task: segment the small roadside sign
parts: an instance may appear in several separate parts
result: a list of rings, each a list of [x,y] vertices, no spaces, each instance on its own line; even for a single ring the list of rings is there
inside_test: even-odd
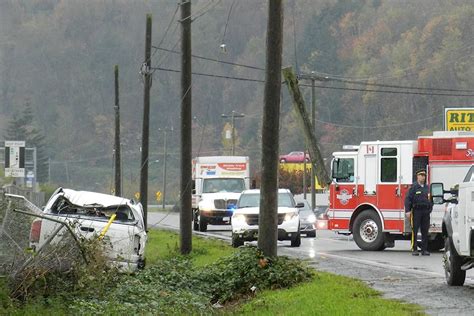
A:
[[[134,195],[137,200],[141,199],[140,198],[140,192],[136,192],[135,195]]]
[[[157,201],[161,201],[162,196],[162,192],[161,191],[157,191],[156,194],[156,199]]]
[[[25,141],[5,141],[5,177],[25,177]]]

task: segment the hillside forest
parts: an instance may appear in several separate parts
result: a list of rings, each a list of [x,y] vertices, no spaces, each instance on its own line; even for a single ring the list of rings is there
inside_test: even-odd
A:
[[[0,7],[0,139],[9,140],[13,137],[23,137],[33,146],[40,148],[38,180],[51,185],[110,192],[113,186],[114,90],[114,65],[118,65],[120,73],[120,100],[124,194],[131,197],[139,188],[140,151],[143,104],[143,84],[139,71],[144,59],[146,13],[153,15],[152,53],[151,66],[155,67],[151,91],[150,180],[150,196],[163,189],[164,134],[167,129],[168,196],[171,201],[176,200],[179,175],[180,74],[180,16],[178,0],[103,0],[83,1],[61,0],[2,0]],[[318,75],[321,80],[315,81],[316,116],[315,131],[327,160],[345,144],[357,144],[363,140],[415,139],[419,135],[443,129],[444,107],[471,107],[474,94],[474,3],[470,0],[285,0],[283,64],[294,68],[297,73]],[[246,115],[235,120],[236,138],[236,155],[250,155],[252,174],[260,171],[267,9],[267,0],[192,0],[193,86],[193,156],[230,154],[231,144],[225,135],[231,121],[221,116],[235,111]],[[283,85],[281,100],[280,154],[304,150],[305,141],[295,116],[287,89]],[[301,79],[300,84],[309,108],[311,104],[311,81]]]

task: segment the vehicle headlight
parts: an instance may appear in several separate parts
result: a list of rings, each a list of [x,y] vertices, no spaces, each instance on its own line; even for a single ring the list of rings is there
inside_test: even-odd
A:
[[[316,216],[313,214],[312,214],[307,217],[307,221],[312,223],[316,221]]]
[[[287,221],[288,221],[297,216],[298,214],[298,212],[288,212],[290,213],[286,213],[285,216],[284,220]]]
[[[246,223],[246,219],[245,215],[241,214],[236,214],[232,216],[232,223],[237,224],[244,224]]]
[[[206,212],[207,211],[212,211],[213,209],[213,203],[203,202],[205,203],[200,203],[199,205],[199,209],[202,211]]]

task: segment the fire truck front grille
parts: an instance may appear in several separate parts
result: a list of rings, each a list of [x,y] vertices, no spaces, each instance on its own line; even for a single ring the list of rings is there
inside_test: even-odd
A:
[[[225,199],[216,199],[218,200],[214,200],[214,204],[216,209],[227,209],[229,205],[235,205],[237,204],[237,200],[235,199],[223,200]]]
[[[452,153],[452,140],[450,139],[434,139],[433,142],[433,154],[434,156],[451,155]]]
[[[246,221],[248,225],[258,225],[259,223],[259,215],[257,214],[246,214],[245,217],[246,217]],[[280,225],[283,223],[285,216],[285,214],[278,214],[278,225]]]

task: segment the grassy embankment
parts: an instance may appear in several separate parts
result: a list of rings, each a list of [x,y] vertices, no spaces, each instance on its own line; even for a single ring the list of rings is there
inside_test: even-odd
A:
[[[251,297],[247,295],[242,296],[239,300],[224,304],[223,308],[213,310],[213,313],[220,314],[277,315],[360,315],[370,313],[385,315],[412,315],[423,314],[422,309],[418,306],[381,298],[380,294],[360,281],[348,278],[320,272],[316,272],[312,280],[288,289],[276,290],[264,290]],[[148,269],[152,269],[158,264],[172,260],[179,255],[178,237],[175,233],[164,231],[151,230],[149,236],[149,242],[147,248],[147,259]],[[209,264],[215,263],[221,258],[235,254],[236,250],[230,247],[227,243],[217,240],[193,237],[193,252],[189,260],[191,270],[198,270]],[[0,278],[0,314],[28,315],[32,313],[37,314],[64,314],[70,312],[61,302],[60,296],[46,299],[34,300],[19,308],[12,304],[6,296],[5,291]],[[74,305],[81,311],[88,309],[81,309],[87,298]],[[111,314],[119,314],[121,310],[111,310]],[[170,309],[170,313],[182,313],[176,310]],[[190,306],[190,311],[199,311]],[[92,310],[97,306],[91,305]]]

